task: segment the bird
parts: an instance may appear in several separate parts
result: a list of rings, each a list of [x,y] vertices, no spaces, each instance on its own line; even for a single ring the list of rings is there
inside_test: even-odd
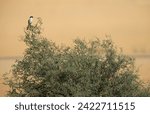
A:
[[[28,23],[27,30],[31,27],[33,19],[33,16],[30,16],[28,20]]]

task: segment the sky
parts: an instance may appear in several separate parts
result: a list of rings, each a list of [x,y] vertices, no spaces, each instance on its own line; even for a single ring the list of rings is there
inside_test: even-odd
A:
[[[24,30],[26,27],[29,16],[33,15],[35,22],[37,17],[41,17],[43,21],[43,26],[42,24],[43,31],[42,35],[48,39],[53,41],[59,44],[71,45],[73,40],[78,37],[85,39],[93,39],[96,37],[103,39],[106,35],[110,35],[115,44],[119,47],[123,48],[125,53],[132,53],[134,49],[143,50],[150,52],[150,44],[149,46],[150,38],[150,0],[0,0],[0,26],[1,24],[0,31],[0,57],[11,56],[21,56],[26,48],[24,42],[20,40],[23,35],[24,37]]]
[[[36,23],[36,18],[41,17],[43,21],[43,26],[42,24],[43,31],[42,35],[48,39],[53,41],[57,44],[72,45],[73,40],[78,37],[85,40],[92,39],[99,37],[100,39],[104,39],[106,35],[111,37],[113,41],[118,47],[123,49],[124,53],[132,54],[135,50],[150,53],[150,0],[0,0],[0,57],[18,56],[22,56],[26,47],[24,43],[21,39],[24,35],[24,31],[27,26],[27,21],[30,15],[34,16],[33,22]],[[143,60],[139,60],[135,63],[140,69],[141,79],[146,80],[150,80],[149,74],[150,64],[149,58]],[[10,60],[2,60],[0,63],[0,75],[9,70],[14,61]],[[4,95],[6,88],[4,85],[1,85],[1,76],[0,79],[0,96]]]

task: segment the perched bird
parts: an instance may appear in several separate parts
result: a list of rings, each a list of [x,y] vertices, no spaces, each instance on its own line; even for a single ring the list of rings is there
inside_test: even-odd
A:
[[[28,23],[27,30],[30,28],[33,20],[33,16],[30,16],[28,20]]]

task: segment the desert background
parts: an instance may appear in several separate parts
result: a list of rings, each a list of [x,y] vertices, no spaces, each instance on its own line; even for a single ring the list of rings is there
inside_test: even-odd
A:
[[[110,36],[118,48],[122,48],[124,53],[135,57],[136,61],[136,65],[139,70],[140,78],[146,82],[150,80],[150,72],[149,74],[150,66],[150,4],[150,0],[0,0],[0,63],[0,96],[4,96],[8,88],[3,83],[2,76],[5,72],[9,72],[11,66],[15,61],[15,59],[22,56],[26,47],[23,41],[21,41],[21,38],[24,34],[24,29],[26,29],[28,17],[32,15],[34,16],[33,22],[35,22],[37,17],[41,17],[43,21],[43,36],[50,40],[55,41],[59,46],[60,44],[67,45],[72,45],[72,40],[78,37],[82,39],[90,39],[98,37],[101,39],[105,38],[106,36]]]

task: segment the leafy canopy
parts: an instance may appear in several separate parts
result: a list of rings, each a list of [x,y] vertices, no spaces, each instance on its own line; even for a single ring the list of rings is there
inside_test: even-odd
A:
[[[81,97],[88,96],[150,96],[150,91],[149,87],[145,87],[138,77],[134,63],[134,59],[124,54],[116,48],[111,39],[101,40],[97,39],[87,42],[83,40],[79,39],[74,40],[74,45],[70,47],[64,46],[58,46],[53,42],[48,40],[41,35],[41,19],[39,18],[38,22],[30,27],[29,30],[25,31],[25,36],[23,40],[27,46],[24,54],[22,59],[16,61],[16,62],[12,67],[12,76],[6,79],[7,83],[11,89],[8,93],[8,96],[26,96],[24,97],[33,96],[37,96],[41,97],[48,96],[83,96]],[[9,76],[6,74],[5,78]]]

